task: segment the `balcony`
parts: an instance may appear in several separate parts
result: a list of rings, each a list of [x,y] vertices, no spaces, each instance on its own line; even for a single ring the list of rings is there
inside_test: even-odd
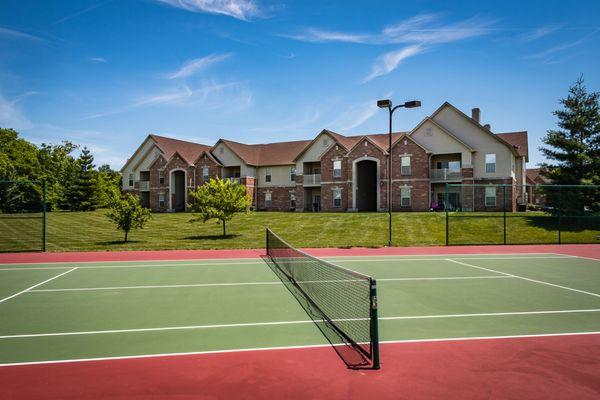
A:
[[[150,182],[148,181],[139,181],[139,190],[142,191],[149,191],[149,186]]]
[[[320,186],[321,182],[321,174],[307,174],[303,175],[303,186]]]
[[[431,169],[431,180],[439,182],[458,181],[462,180],[462,175],[461,170],[444,168],[442,169]]]
[[[225,178],[225,180],[228,180],[234,183],[236,183],[240,184],[241,182],[241,178],[239,177],[227,177],[229,178]]]

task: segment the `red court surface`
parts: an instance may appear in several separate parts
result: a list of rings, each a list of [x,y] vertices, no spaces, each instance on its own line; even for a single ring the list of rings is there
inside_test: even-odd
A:
[[[414,247],[350,248],[313,248],[304,250],[317,257],[338,256],[365,256],[422,255],[477,254],[518,254],[553,253],[600,259],[600,244],[573,244],[571,245],[506,245],[484,246],[454,246]],[[264,249],[237,249],[233,250],[179,250],[145,251],[101,252],[12,253],[0,254],[0,263],[33,263],[56,262],[70,262],[131,261],[205,259],[246,258],[257,258],[264,254]]]
[[[412,399],[519,399],[575,399],[580,400],[600,398],[600,334],[419,342],[382,344],[382,369],[378,371],[357,371],[345,369],[330,347],[266,350],[129,359],[15,366],[0,368],[0,390],[2,399],[215,399]]]

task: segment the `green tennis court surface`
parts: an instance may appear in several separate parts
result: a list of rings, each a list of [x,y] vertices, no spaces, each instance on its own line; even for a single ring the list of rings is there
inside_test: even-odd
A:
[[[0,364],[161,354],[326,344],[325,339],[295,300],[261,259],[229,259],[224,260],[4,265],[0,265]],[[342,266],[377,278],[379,295],[380,337],[382,341],[544,334],[600,331],[600,261],[553,254],[514,255],[416,256],[392,257],[344,257],[328,259]]]

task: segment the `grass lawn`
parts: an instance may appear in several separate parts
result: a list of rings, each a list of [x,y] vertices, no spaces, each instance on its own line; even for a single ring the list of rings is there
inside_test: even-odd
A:
[[[265,227],[269,227],[293,244],[300,247],[342,247],[357,246],[378,247],[387,244],[387,213],[314,213],[260,212],[238,215],[228,223],[228,237],[221,237],[221,226],[213,221],[205,224],[188,222],[192,215],[188,213],[156,213],[145,228],[131,232],[129,243],[122,243],[123,236],[105,216],[105,211],[100,210],[93,212],[50,212],[47,216],[47,251],[57,251],[187,249],[210,249],[259,248],[264,247]],[[397,246],[428,246],[445,244],[445,213],[394,213],[393,244]],[[514,214],[507,218],[507,243],[556,243],[558,236],[553,220],[540,213]],[[500,213],[496,218],[452,218],[449,229],[451,244],[487,243],[492,244],[503,244],[503,220]],[[32,236],[31,232],[40,232],[41,220],[0,218],[0,250],[30,250],[40,247],[40,233]],[[599,218],[586,222],[587,228],[564,231],[561,236],[564,243],[594,243],[600,232]]]

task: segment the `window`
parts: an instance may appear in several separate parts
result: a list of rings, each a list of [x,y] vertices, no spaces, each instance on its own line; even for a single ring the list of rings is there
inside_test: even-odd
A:
[[[295,182],[296,176],[296,169],[295,167],[291,167],[290,170],[290,180],[293,182]]]
[[[401,159],[401,175],[410,175],[411,173],[411,157],[409,156],[402,156]]]
[[[165,198],[164,193],[159,193],[158,196],[158,207],[160,208],[164,208],[165,204]]]
[[[459,161],[452,161],[448,162],[448,169],[452,171],[460,171],[461,167],[461,162]]]
[[[342,163],[340,160],[334,160],[333,163],[333,177],[341,177],[341,173]]]
[[[162,185],[164,184],[164,170],[159,170],[158,173],[159,180],[159,184]]]
[[[134,186],[134,181],[135,175],[134,173],[130,173],[129,175],[128,184],[131,188],[132,187]]]
[[[496,189],[494,186],[490,186],[485,188],[485,206],[495,206],[496,204]]]
[[[265,193],[265,208],[270,208],[271,206],[271,193]]]
[[[486,173],[495,173],[496,171],[496,154],[485,154],[485,159]]]
[[[342,190],[338,188],[334,189],[333,190],[333,207],[339,208],[340,206],[341,208],[342,196]]]
[[[405,186],[401,188],[401,207],[410,207],[411,203],[411,188]]]
[[[202,177],[204,182],[208,181],[209,179],[209,167],[205,166],[202,169]]]
[[[266,168],[265,175],[265,182],[271,182],[272,174],[271,168]]]
[[[295,209],[296,207],[296,197],[295,192],[290,192],[290,209]]]

